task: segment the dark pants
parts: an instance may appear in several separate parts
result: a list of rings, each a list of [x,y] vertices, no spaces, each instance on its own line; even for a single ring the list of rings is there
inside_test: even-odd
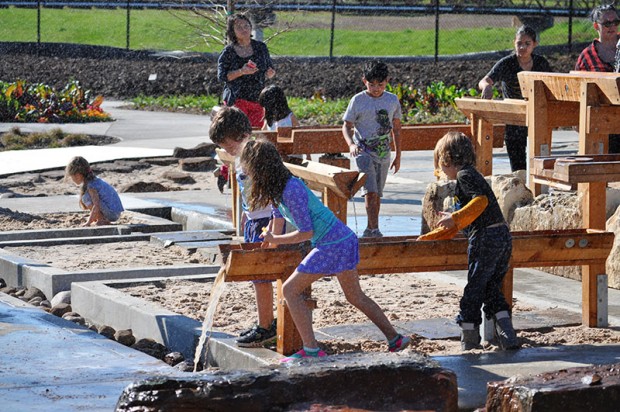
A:
[[[526,158],[527,160],[527,144],[528,128],[524,126],[506,125],[505,130],[505,143],[511,166],[511,171],[526,170],[527,166]]]
[[[469,239],[468,254],[468,281],[460,302],[460,312],[456,319],[458,323],[466,322],[478,325],[482,323],[481,308],[483,304],[486,317],[490,319],[496,313],[505,310],[510,311],[509,306],[501,291],[501,284],[508,269],[512,250],[512,239],[509,229],[505,224],[498,227],[486,228],[479,231]]]

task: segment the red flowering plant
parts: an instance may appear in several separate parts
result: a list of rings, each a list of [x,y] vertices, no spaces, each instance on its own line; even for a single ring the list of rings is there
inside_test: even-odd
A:
[[[84,90],[78,81],[70,81],[60,92],[43,83],[29,84],[21,79],[12,83],[0,82],[0,122],[29,122],[52,123],[65,123],[111,121],[109,114],[103,111],[101,107],[104,98],[100,95],[92,97],[90,91]]]

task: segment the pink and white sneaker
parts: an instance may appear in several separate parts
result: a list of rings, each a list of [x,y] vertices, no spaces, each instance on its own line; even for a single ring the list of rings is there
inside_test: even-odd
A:
[[[302,349],[291,356],[280,359],[281,364],[282,363],[286,363],[298,360],[305,358],[315,359],[325,357],[328,355],[323,351],[321,350],[320,349],[316,355],[310,354],[309,354],[303,349]]]

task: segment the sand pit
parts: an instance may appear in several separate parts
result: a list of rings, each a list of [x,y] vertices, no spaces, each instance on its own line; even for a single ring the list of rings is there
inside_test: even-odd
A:
[[[13,211],[7,208],[0,207],[0,227],[2,231],[34,230],[51,229],[61,229],[78,228],[83,226],[88,221],[89,212],[58,213],[34,214]],[[146,218],[142,218],[135,213],[125,212],[121,217],[114,225],[141,224],[149,223]]]
[[[75,245],[35,246],[4,247],[4,251],[69,271],[101,269],[164,266],[191,264],[210,265],[211,261],[198,253],[190,253],[188,250],[175,245],[166,248],[160,244],[144,241],[137,241],[133,242],[123,242]]]
[[[461,290],[454,284],[438,283],[416,278],[416,274],[396,274],[361,277],[362,289],[381,306],[391,321],[400,322],[436,318],[446,318],[449,323],[457,313]],[[208,303],[210,284],[184,280],[168,279],[156,283],[122,288],[123,292],[155,302],[177,313],[202,321]],[[336,279],[317,281],[313,286],[313,297],[318,300],[318,309],[313,312],[315,329],[338,325],[369,323],[368,319],[346,301]],[[620,343],[620,331],[616,329],[600,329],[572,326],[568,327],[542,328],[530,331],[519,331],[519,337],[524,347],[605,343]],[[234,334],[247,327],[256,319],[256,309],[253,288],[249,282],[227,283],[227,291],[221,302],[214,323],[214,329]],[[328,353],[341,353],[359,351],[383,351],[387,349],[385,342],[368,339],[357,341],[321,340],[321,344]],[[447,355],[461,353],[459,340],[449,339],[431,340],[415,335],[413,349],[430,355]],[[515,312],[527,312],[536,309],[515,301]],[[492,346],[484,350],[497,350]]]

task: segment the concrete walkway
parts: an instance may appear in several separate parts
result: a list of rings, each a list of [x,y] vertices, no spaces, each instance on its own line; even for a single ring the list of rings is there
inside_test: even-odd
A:
[[[0,293],[0,347],[4,350],[0,372],[0,408],[4,411],[41,410],[50,411],[112,411],[123,388],[135,380],[162,374],[174,375],[176,371],[161,362],[34,308]],[[170,155],[174,147],[189,148],[207,140],[209,117],[203,116],[121,110],[121,102],[107,102],[104,106],[117,122],[60,126],[66,131],[119,137],[123,140],[116,145],[0,153],[0,175],[62,167],[77,153],[93,162],[123,158]],[[484,405],[486,381],[503,379],[517,374],[540,373],[567,367],[620,361],[620,345],[585,345],[581,346],[525,349],[517,352],[472,354],[435,358],[444,366],[454,370],[458,376],[460,409],[469,410]],[[390,176],[382,211],[384,218],[419,216],[421,203],[427,182],[432,181],[431,152],[413,152],[404,154],[401,173]],[[580,313],[581,283],[533,271],[520,270],[515,272],[515,297],[540,309],[561,308],[573,319]],[[199,196],[201,205],[220,209],[225,203],[192,193],[191,199],[180,192],[165,194],[137,194],[135,200],[191,204]],[[609,317],[611,326],[617,330],[620,325],[620,291],[609,290]],[[569,152],[576,149],[576,134],[571,132],[554,133],[554,147]],[[462,285],[465,280],[462,272],[443,272],[418,275]],[[36,198],[26,203],[49,212],[61,206],[57,199]],[[499,151],[493,160],[497,173],[506,172],[508,167],[506,157]],[[51,129],[59,125],[18,125],[24,131]],[[20,200],[26,209],[24,199],[0,199],[0,207],[13,207]],[[361,203],[355,211],[350,208],[349,213],[364,215]],[[0,131],[9,130],[14,124],[0,124]],[[401,225],[403,221],[397,220],[392,225]]]

